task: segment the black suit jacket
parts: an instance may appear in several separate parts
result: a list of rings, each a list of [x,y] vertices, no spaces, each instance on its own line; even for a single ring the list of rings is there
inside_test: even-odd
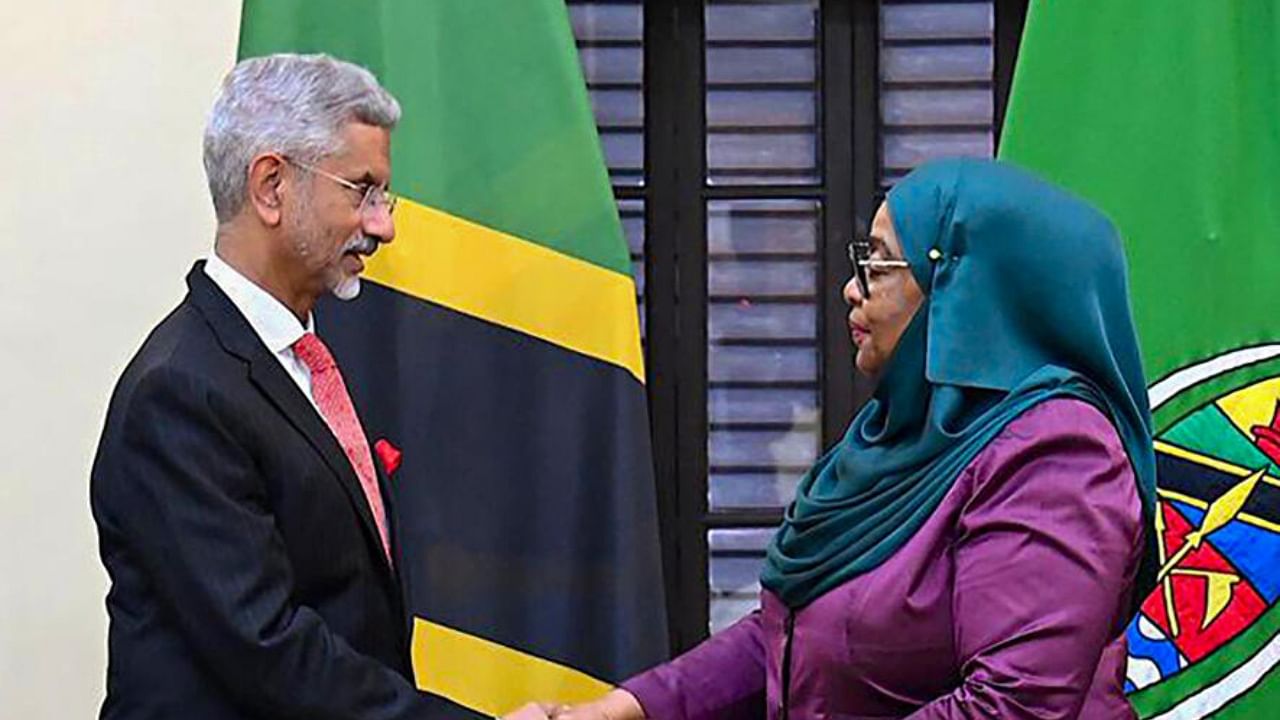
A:
[[[91,476],[91,502],[100,537],[100,551],[112,583],[106,602],[110,618],[107,696],[100,716],[106,719],[407,718],[423,716],[427,700],[412,687],[402,590],[382,551],[373,519],[353,468],[323,420],[231,302],[197,264],[187,277],[189,295],[151,334],[126,369],[113,394]]]

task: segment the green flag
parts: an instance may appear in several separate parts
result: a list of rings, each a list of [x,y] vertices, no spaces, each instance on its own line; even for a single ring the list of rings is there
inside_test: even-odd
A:
[[[385,437],[404,452],[391,492],[406,561],[400,571],[414,628],[412,654],[418,687],[442,698],[440,717],[494,716],[532,699],[581,701],[666,656],[666,629],[639,329],[629,255],[607,176],[567,12],[562,0],[245,0],[240,39],[241,57],[278,52],[324,52],[368,67],[401,102],[404,117],[392,137],[392,190],[402,198],[395,211],[397,238],[373,258],[358,300],[321,306],[317,322],[342,366],[371,439]]]
[[[1160,584],[1129,629],[1128,692],[1143,718],[1273,718],[1280,701],[1280,542],[1280,324],[1272,281],[1280,270],[1280,7],[1272,0],[1233,0],[1229,2],[1105,2],[1057,0],[1031,3],[1000,149],[1001,158],[1022,164],[1094,201],[1114,219],[1125,239],[1134,307],[1157,430],[1160,496],[1156,528],[1163,570]]]

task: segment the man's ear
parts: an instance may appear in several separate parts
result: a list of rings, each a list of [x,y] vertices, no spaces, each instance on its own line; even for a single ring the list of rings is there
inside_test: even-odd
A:
[[[280,224],[282,217],[282,188],[285,182],[284,173],[285,162],[281,156],[275,153],[265,153],[254,157],[247,170],[247,203],[262,223],[269,227],[275,227]]]

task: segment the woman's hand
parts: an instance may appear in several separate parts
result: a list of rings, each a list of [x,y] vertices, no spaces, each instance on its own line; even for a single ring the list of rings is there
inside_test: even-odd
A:
[[[554,720],[644,720],[645,716],[643,708],[632,694],[625,690],[617,689],[600,699],[595,701],[574,706],[563,706],[550,716]]]

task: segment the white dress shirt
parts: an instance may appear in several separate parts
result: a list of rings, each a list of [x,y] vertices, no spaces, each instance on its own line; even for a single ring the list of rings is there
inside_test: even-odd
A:
[[[309,313],[305,327],[284,304],[218,257],[215,253],[210,253],[203,271],[228,297],[248,322],[255,333],[298,386],[313,406],[319,410],[312,395],[310,370],[297,357],[291,346],[307,332],[314,332],[314,318]]]

